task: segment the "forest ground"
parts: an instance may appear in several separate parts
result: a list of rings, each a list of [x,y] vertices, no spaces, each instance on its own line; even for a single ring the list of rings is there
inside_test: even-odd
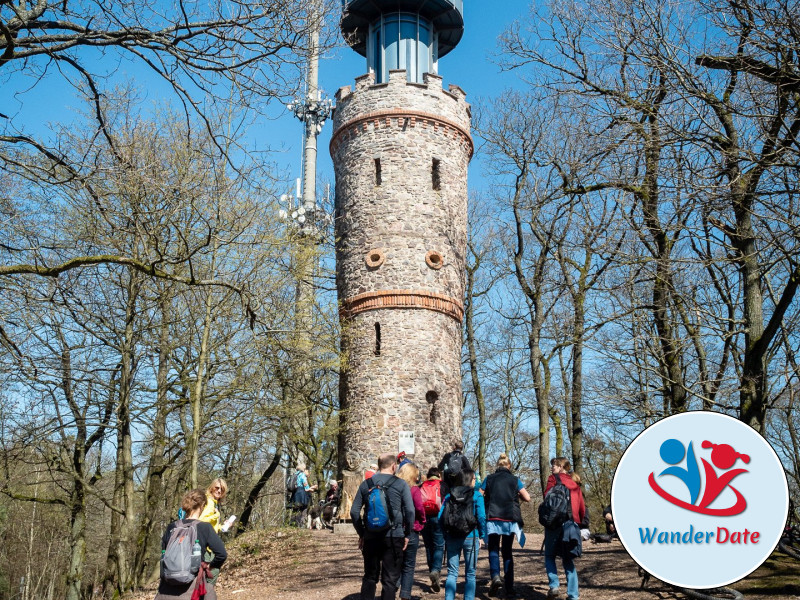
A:
[[[363,566],[355,535],[334,533],[327,531],[297,531],[290,528],[247,533],[228,544],[230,557],[223,569],[217,589],[220,600],[358,600]],[[641,589],[642,580],[635,565],[618,540],[608,544],[585,543],[583,557],[577,561],[581,600],[659,600],[682,599],[688,597],[653,578]],[[747,600],[800,600],[800,562],[775,552],[768,561],[747,578],[731,586],[744,593]],[[525,548],[514,547],[517,598],[528,600],[545,600],[548,588],[541,551],[542,534],[530,534]],[[437,594],[431,591],[425,563],[425,550],[421,545],[418,555],[416,576],[412,596],[413,600],[444,600],[444,589]],[[488,557],[483,547],[479,553],[476,600],[488,600]],[[145,600],[154,596],[155,587],[135,595],[131,600]],[[463,598],[463,566],[456,597]],[[559,566],[563,596],[565,583]]]

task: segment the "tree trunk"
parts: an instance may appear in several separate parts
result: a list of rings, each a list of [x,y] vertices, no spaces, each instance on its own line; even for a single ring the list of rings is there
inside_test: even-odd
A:
[[[75,480],[70,500],[71,508],[70,539],[69,538],[70,550],[69,569],[67,575],[67,588],[64,600],[82,600],[82,588],[86,551],[86,515],[85,492],[82,482]]]
[[[252,512],[255,505],[263,488],[280,465],[280,460],[283,452],[282,439],[283,435],[279,432],[277,438],[278,441],[275,453],[270,464],[250,491],[239,521],[236,531],[237,536],[242,533],[247,529]]]
[[[540,344],[541,332],[544,320],[541,293],[541,286],[546,258],[549,250],[546,246],[541,248],[533,272],[534,283],[530,284],[524,272],[522,262],[525,251],[525,242],[519,205],[523,184],[527,170],[523,168],[517,179],[515,198],[512,204],[515,221],[516,246],[514,256],[515,275],[526,298],[529,312],[528,355],[537,406],[537,413],[539,422],[538,439],[538,455],[540,484],[543,494],[550,471],[549,445],[550,441],[549,428],[550,416],[549,389],[545,389],[542,372],[543,364],[543,355]]]
[[[141,275],[130,273],[127,287],[127,297],[124,335],[121,343],[120,382],[116,417],[117,445],[114,490],[112,505],[121,509],[121,514],[113,510],[111,518],[110,542],[103,588],[106,596],[119,597],[132,587],[132,563],[130,553],[132,542],[133,528],[136,522],[134,487],[134,472],[132,450],[131,411],[131,401],[135,364],[135,336],[134,327],[137,303],[141,282]]]
[[[478,362],[474,326],[475,274],[480,265],[480,259],[475,253],[470,243],[469,251],[475,258],[474,265],[466,265],[465,309],[464,320],[465,333],[468,353],[469,368],[479,421],[478,455],[476,463],[477,470],[481,480],[485,478],[486,472],[487,433],[485,403],[478,368]]]
[[[571,408],[571,421],[570,440],[572,456],[572,464],[574,471],[583,477],[583,462],[582,441],[583,437],[582,416],[582,389],[583,353],[585,330],[585,296],[580,291],[574,303],[574,323],[572,355]]]
[[[202,406],[205,389],[205,383],[210,352],[209,343],[213,321],[212,316],[213,290],[209,288],[206,292],[205,311],[201,344],[197,360],[197,376],[193,392],[191,396],[192,420],[192,429],[189,446],[189,458],[190,462],[189,473],[190,484],[192,488],[198,488],[199,441],[202,430]],[[211,274],[215,274],[217,243],[215,239],[211,265]]]
[[[156,379],[156,410],[152,432],[153,437],[147,476],[145,480],[143,511],[143,516],[137,538],[137,547],[133,568],[136,585],[141,586],[145,584],[151,571],[149,558],[153,550],[150,546],[156,523],[156,514],[157,508],[164,495],[164,486],[163,479],[168,466],[165,459],[166,445],[166,422],[170,409],[168,405],[168,391],[169,355],[171,348],[170,337],[170,301],[172,297],[162,290],[159,296],[159,311],[162,319],[159,325],[158,356]]]
[[[767,346],[764,342],[763,292],[757,246],[751,218],[752,203],[747,193],[734,193],[733,203],[736,220],[736,226],[733,244],[737,251],[737,258],[742,286],[745,348],[740,391],[740,419],[753,428],[763,434],[766,420],[766,352]]]
[[[655,251],[655,264],[656,268],[652,291],[653,319],[659,338],[661,353],[660,359],[664,398],[670,414],[686,411],[687,396],[682,374],[680,350],[675,339],[675,331],[670,315],[670,299],[672,292],[672,280],[671,263],[672,243],[667,231],[663,228],[659,214],[660,194],[660,163],[663,146],[660,133],[659,110],[665,93],[663,89],[659,92],[660,100],[655,101],[647,119],[647,127],[642,129],[645,143],[644,154],[645,172],[639,196],[641,202],[645,226],[649,232]]]

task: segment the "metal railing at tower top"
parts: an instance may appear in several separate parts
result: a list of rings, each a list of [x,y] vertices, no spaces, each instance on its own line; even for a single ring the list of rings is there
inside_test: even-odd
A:
[[[367,43],[370,27],[384,15],[407,12],[416,13],[431,22],[438,38],[438,56],[442,57],[452,50],[462,38],[464,29],[463,0],[342,0],[342,13],[341,29],[345,39],[351,48],[363,56],[367,56]]]

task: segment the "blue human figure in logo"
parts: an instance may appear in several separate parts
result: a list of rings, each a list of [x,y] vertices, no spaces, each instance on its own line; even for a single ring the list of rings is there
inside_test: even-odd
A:
[[[666,475],[674,475],[683,481],[687,487],[690,494],[690,503],[694,505],[699,495],[701,486],[701,479],[700,472],[691,441],[688,447],[688,451],[685,450],[683,443],[676,439],[668,439],[661,444],[660,451],[660,456],[667,464],[674,465],[661,472],[659,476]],[[686,458],[686,468],[675,466],[683,460],[685,454]]]

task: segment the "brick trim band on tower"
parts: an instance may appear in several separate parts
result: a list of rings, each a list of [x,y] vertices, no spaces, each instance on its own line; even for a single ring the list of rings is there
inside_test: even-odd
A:
[[[454,298],[432,292],[405,290],[384,290],[364,293],[344,300],[340,312],[342,318],[348,318],[360,313],[372,310],[391,308],[417,308],[431,310],[442,313],[451,317],[461,323],[464,311],[463,304]]]
[[[398,126],[402,128],[404,120],[407,120],[409,128],[419,125],[423,127],[431,126],[435,128],[441,127],[446,133],[461,136],[469,148],[469,160],[474,154],[474,144],[469,131],[459,124],[432,113],[417,111],[410,111],[406,109],[391,109],[371,112],[353,119],[341,125],[333,134],[329,146],[332,156],[342,137],[348,130],[352,130],[352,134],[357,135],[361,126],[366,128],[369,122],[373,122],[375,129],[383,126],[390,127],[395,119]]]

